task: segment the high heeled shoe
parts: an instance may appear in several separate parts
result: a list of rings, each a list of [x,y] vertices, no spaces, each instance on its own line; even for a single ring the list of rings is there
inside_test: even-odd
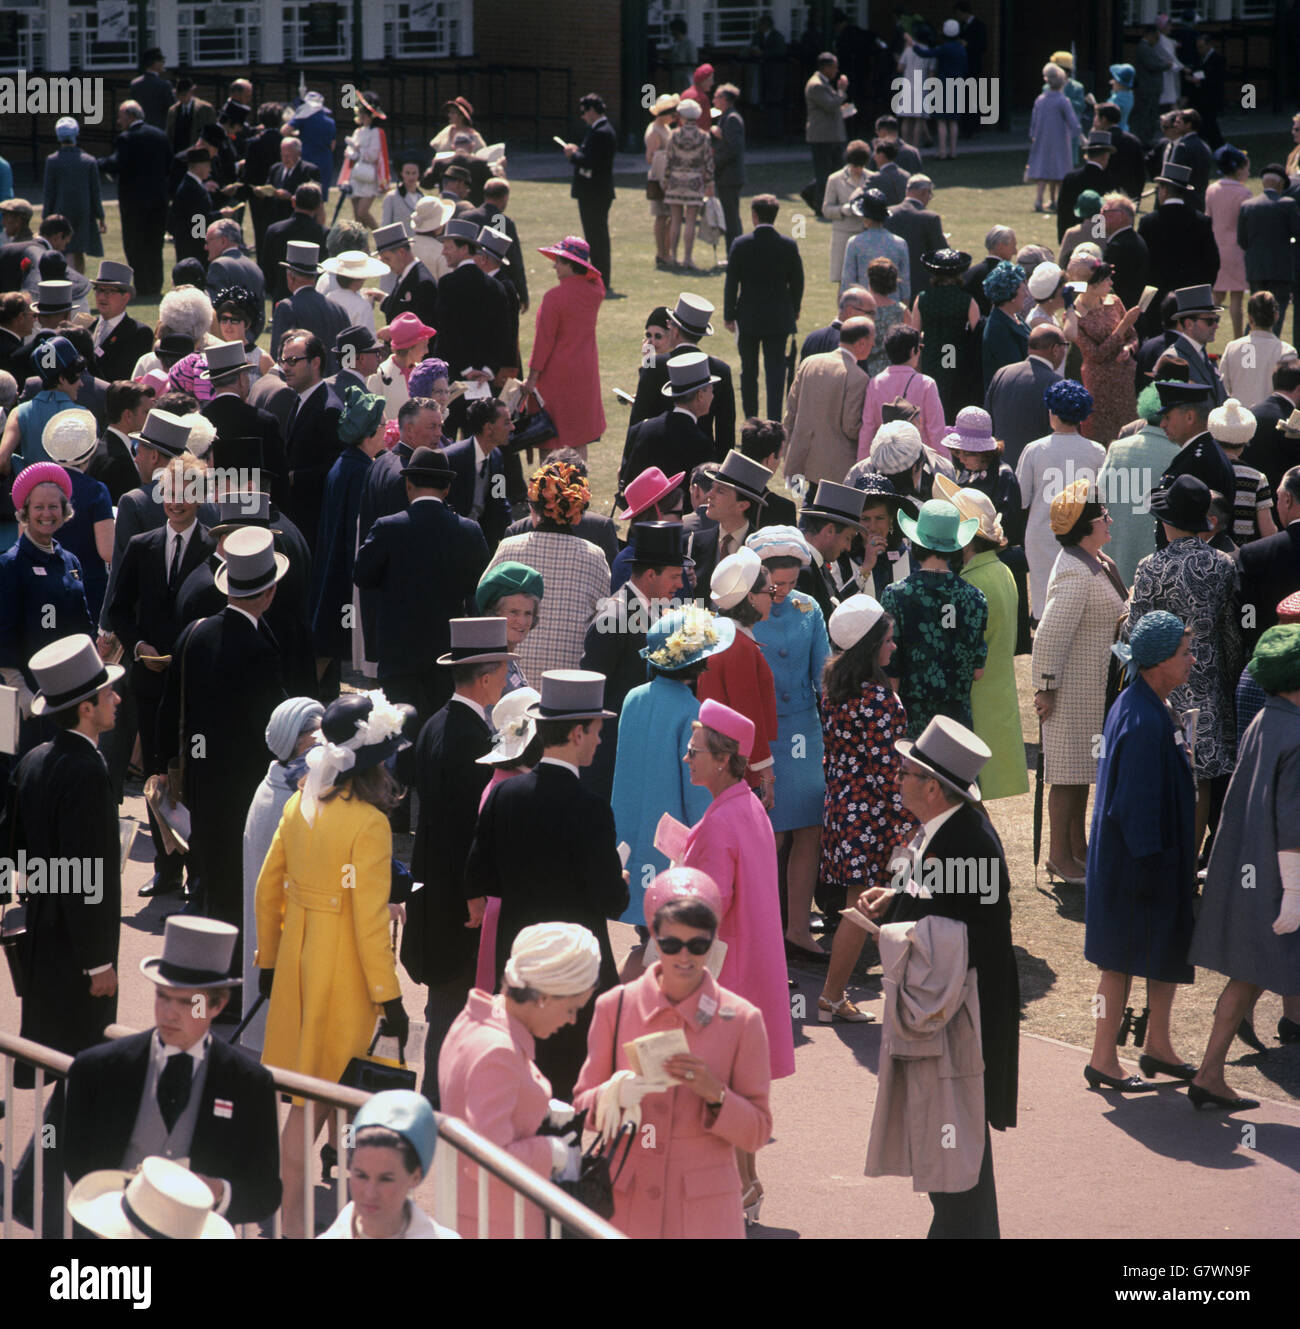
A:
[[[1227,1098],[1213,1093],[1193,1083],[1188,1083],[1188,1098],[1197,1110],[1208,1107],[1230,1111],[1254,1109],[1260,1106],[1259,1101],[1243,1097]]]
[[[1072,876],[1062,872],[1050,859],[1046,861],[1045,867],[1050,880],[1054,879],[1066,884],[1074,886],[1085,886],[1085,876]]]
[[[1145,1053],[1139,1056],[1139,1068],[1142,1075],[1150,1078],[1159,1073],[1176,1079],[1190,1082],[1197,1073],[1197,1068],[1185,1062],[1179,1063],[1168,1063]]]
[[[1300,1023],[1283,1016],[1279,1019],[1277,1027],[1277,1038],[1284,1043],[1300,1042]]]
[[[1096,1089],[1106,1088],[1123,1093],[1134,1093],[1156,1091],[1158,1085],[1134,1075],[1123,1077],[1116,1077],[1098,1071],[1089,1064],[1084,1067],[1085,1079],[1090,1087]]]
[[[758,1223],[764,1196],[764,1190],[761,1182],[756,1180],[751,1183],[742,1196],[742,1208],[746,1226],[752,1226]]]

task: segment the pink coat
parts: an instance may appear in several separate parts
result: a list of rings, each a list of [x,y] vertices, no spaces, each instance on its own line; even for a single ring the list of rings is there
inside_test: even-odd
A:
[[[602,404],[596,326],[603,299],[603,284],[581,277],[567,277],[546,291],[536,316],[534,340],[530,358],[530,373],[537,375],[536,386],[558,434],[545,448],[583,447],[600,439],[607,425]]]
[[[870,379],[864,401],[862,421],[857,455],[860,460],[869,455],[871,445],[882,422],[883,407],[903,395],[921,411],[915,423],[922,437],[922,443],[947,459],[949,452],[942,442],[948,431],[935,379],[905,365],[891,365]]]
[[[740,1181],[733,1150],[756,1152],[771,1138],[769,1057],[763,1017],[749,1002],[715,983],[707,971],[697,992],[676,1006],[663,996],[658,984],[659,964],[637,979],[598,998],[588,1041],[588,1054],[575,1087],[574,1107],[593,1110],[596,1090],[617,1070],[630,1069],[622,1045],[644,1034],[682,1028],[692,1052],[728,1087],[722,1107],[714,1118],[701,1098],[683,1085],[644,1097],[641,1104],[641,1130],[614,1185],[615,1211],[612,1223],[630,1238],[742,1238],[744,1234]]]
[[[532,1035],[506,1012],[505,997],[472,989],[465,1007],[453,1023],[438,1056],[438,1080],[442,1111],[460,1119],[485,1138],[503,1148],[544,1177],[549,1178],[553,1160],[549,1141],[536,1133],[549,1111],[552,1087],[533,1062],[535,1043]],[[461,1156],[458,1174],[458,1228],[463,1238],[478,1237],[478,1166]],[[493,1178],[489,1182],[489,1234],[494,1237],[513,1237],[513,1192]],[[543,1220],[534,1206],[526,1206],[528,1237],[543,1236]]]
[[[688,836],[683,864],[710,875],[719,889],[723,914],[717,934],[729,947],[720,976],[723,985],[754,1003],[763,1014],[770,1050],[772,1079],[794,1074],[793,1036],[781,915],[774,831],[766,812],[748,785],[742,780],[717,796]]]

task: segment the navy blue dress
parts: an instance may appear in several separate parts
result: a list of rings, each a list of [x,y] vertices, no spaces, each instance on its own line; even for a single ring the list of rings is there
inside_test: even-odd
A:
[[[74,555],[81,565],[85,586],[85,595],[92,620],[98,621],[107,587],[108,569],[98,552],[94,535],[94,525],[100,521],[113,519],[112,499],[106,486],[101,482],[71,467],[64,467],[72,483],[72,503],[74,514],[60,529],[61,544],[66,551]]]
[[[1187,958],[1194,925],[1193,904],[1196,887],[1196,862],[1193,850],[1195,786],[1186,748],[1167,707],[1140,676],[1122,692],[1106,718],[1087,862],[1085,958],[1104,969],[1163,982],[1192,983],[1195,971]]]
[[[345,449],[334,462],[326,478],[310,599],[314,650],[317,658],[347,659],[351,657],[353,627],[348,627],[353,611],[353,574],[358,543],[358,526],[362,493],[372,460],[358,445]]]

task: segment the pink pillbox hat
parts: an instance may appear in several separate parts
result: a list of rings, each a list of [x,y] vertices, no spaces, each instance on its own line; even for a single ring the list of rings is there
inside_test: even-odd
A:
[[[682,898],[696,898],[712,911],[716,919],[720,921],[722,913],[719,890],[711,877],[696,868],[675,867],[657,875],[647,889],[644,899],[644,914],[647,927],[653,928],[655,914],[669,901]]]
[[[755,736],[755,726],[753,721],[722,703],[709,699],[700,706],[699,719],[701,724],[739,742],[741,756],[749,757],[752,753]]]
[[[44,461],[35,463],[25,468],[13,481],[11,494],[14,508],[19,511],[26,502],[32,490],[42,483],[52,483],[59,487],[66,499],[71,500],[72,496],[71,480],[63,467],[53,462]]]

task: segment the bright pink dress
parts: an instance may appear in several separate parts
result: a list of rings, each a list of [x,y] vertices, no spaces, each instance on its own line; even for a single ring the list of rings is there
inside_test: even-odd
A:
[[[1226,292],[1246,290],[1250,287],[1246,277],[1244,252],[1237,243],[1237,229],[1238,215],[1243,202],[1252,196],[1251,188],[1236,180],[1220,179],[1210,184],[1206,192],[1206,211],[1211,220],[1220,258],[1220,267],[1213,285],[1213,290]]]
[[[489,896],[486,901],[484,918],[480,930],[480,937],[475,980],[475,986],[487,992],[494,992],[496,988],[496,973],[495,950],[501,898]],[[479,807],[480,812],[492,790],[498,785],[522,772],[519,768],[506,769],[496,768],[483,792]]]
[[[761,1012],[733,991],[716,984],[707,971],[698,990],[674,1006],[658,988],[659,964],[637,979],[598,998],[588,1039],[588,1054],[575,1087],[574,1108],[592,1109],[596,1090],[617,1070],[630,1069],[622,1045],[647,1033],[682,1029],[692,1055],[701,1059],[728,1089],[715,1120],[701,1098],[684,1085],[646,1096],[641,1102],[641,1128],[626,1163],[614,1182],[614,1226],[631,1238],[743,1238],[745,1233],[735,1149],[756,1153],[771,1138],[769,1056]]]
[[[545,445],[545,450],[563,447],[582,447],[601,439],[606,423],[602,404],[596,326],[605,291],[598,277],[594,280],[576,276],[561,279],[545,293],[537,313],[529,369],[536,377],[536,388],[556,428],[558,436]]]
[[[780,906],[775,839],[771,821],[748,784],[742,780],[718,795],[688,835],[683,865],[699,869],[712,878],[720,892],[723,915],[717,936],[729,946],[720,977],[721,985],[751,1001],[763,1014],[770,1051],[771,1078],[778,1079],[794,1074],[793,1033]]]

